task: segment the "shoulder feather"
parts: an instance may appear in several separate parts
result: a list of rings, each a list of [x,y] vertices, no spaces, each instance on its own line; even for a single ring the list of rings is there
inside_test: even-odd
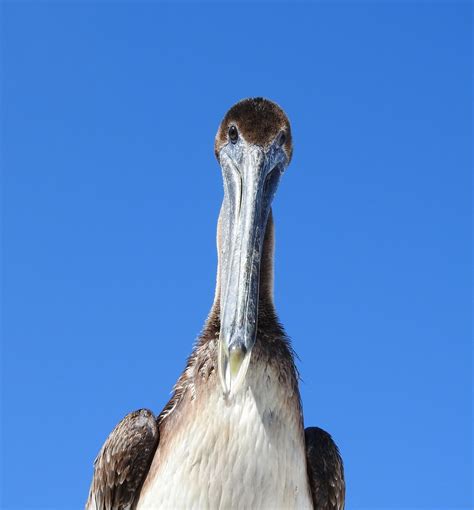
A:
[[[94,474],[85,510],[126,510],[133,509],[140,490],[148,471],[159,441],[159,432],[155,417],[149,410],[142,409],[129,414],[118,424],[107,438],[94,463]]]
[[[310,427],[305,429],[305,435],[308,476],[315,510],[343,510],[345,503],[345,486],[343,462],[337,447],[330,435],[323,430],[317,427]]]

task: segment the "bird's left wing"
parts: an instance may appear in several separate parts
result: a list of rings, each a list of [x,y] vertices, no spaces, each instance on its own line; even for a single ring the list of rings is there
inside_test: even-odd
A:
[[[308,476],[315,510],[343,510],[345,503],[345,485],[343,463],[338,448],[328,433],[317,427],[309,427],[305,429],[305,436]]]
[[[94,474],[85,510],[128,510],[133,509],[140,490],[148,471],[159,441],[159,432],[155,416],[148,410],[142,409],[129,414],[118,424],[107,438],[94,463]]]

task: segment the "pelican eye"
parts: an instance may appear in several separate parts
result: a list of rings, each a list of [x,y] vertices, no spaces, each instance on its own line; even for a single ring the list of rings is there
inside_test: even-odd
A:
[[[238,133],[237,129],[233,124],[229,129],[228,134],[230,141],[234,144],[237,142],[238,138]]]
[[[278,141],[277,143],[280,147],[284,145],[286,141],[286,133],[283,131],[281,131],[279,135]]]

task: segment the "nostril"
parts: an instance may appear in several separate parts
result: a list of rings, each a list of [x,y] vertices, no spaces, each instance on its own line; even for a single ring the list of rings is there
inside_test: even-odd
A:
[[[280,147],[284,145],[286,141],[286,133],[283,131],[281,131],[279,135],[278,141],[277,143]]]
[[[267,174],[265,180],[265,184],[267,184],[275,174],[277,170],[280,171],[280,165],[276,164]]]

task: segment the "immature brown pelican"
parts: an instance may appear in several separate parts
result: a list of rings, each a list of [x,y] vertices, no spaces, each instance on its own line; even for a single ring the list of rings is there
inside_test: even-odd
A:
[[[281,108],[268,100],[257,98],[243,100],[232,107],[223,119],[215,138],[215,153],[221,167],[224,181],[224,198],[218,222],[218,266],[215,299],[203,331],[175,387],[173,396],[156,420],[147,409],[131,413],[120,422],[107,439],[97,458],[87,506],[88,510],[133,509],[340,509],[344,507],[345,489],[342,461],[337,448],[329,435],[318,427],[304,430],[297,374],[289,341],[277,318],[273,303],[273,224],[271,204],[281,176],[291,159],[292,143],[289,121]]]

